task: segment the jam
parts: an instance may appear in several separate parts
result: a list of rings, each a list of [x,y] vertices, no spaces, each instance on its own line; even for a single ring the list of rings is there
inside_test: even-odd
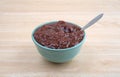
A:
[[[70,23],[63,21],[59,21],[57,22],[46,24],[41,27],[40,27],[35,31],[34,36],[35,40],[40,44],[49,48],[56,49],[62,49],[72,47],[81,42],[84,36],[84,31],[82,31],[80,27],[71,23]]]

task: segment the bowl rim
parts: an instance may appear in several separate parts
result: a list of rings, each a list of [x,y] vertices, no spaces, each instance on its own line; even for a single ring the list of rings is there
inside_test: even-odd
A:
[[[84,30],[84,36],[81,42],[71,47],[62,49],[55,49],[49,48],[40,44],[35,40],[34,36],[34,32],[39,28],[47,24],[58,22],[59,21],[48,21],[50,22],[43,23],[34,28],[32,32],[32,39],[35,44],[40,47],[48,50],[57,51],[64,51],[73,49],[83,44],[83,43],[86,39],[86,34]],[[77,25],[73,23],[65,21],[65,22],[70,23],[75,25]],[[78,25],[76,26],[80,27],[82,26],[78,26]]]

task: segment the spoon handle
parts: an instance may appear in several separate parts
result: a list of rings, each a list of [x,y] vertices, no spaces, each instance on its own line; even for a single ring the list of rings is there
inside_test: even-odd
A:
[[[101,18],[103,15],[103,13],[100,14],[93,19],[81,29],[84,30],[86,29],[95,23],[100,19],[101,19]]]

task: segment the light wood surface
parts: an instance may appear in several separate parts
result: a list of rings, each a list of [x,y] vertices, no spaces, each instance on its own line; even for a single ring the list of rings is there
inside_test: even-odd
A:
[[[120,77],[120,0],[1,0],[0,3],[0,77]],[[104,16],[100,21],[90,28],[86,30],[87,35],[87,39],[80,52],[73,60],[67,63],[61,64],[57,64],[51,63],[45,60],[44,59],[38,52],[35,47],[31,39],[31,33],[34,28],[38,25],[42,23],[55,20],[64,20],[72,22],[82,26],[83,25],[84,25],[90,20],[103,11],[104,15]]]

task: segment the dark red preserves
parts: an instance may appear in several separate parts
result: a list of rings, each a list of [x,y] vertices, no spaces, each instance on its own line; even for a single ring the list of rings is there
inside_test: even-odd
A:
[[[56,22],[49,24],[44,25],[36,30],[34,34],[34,37],[37,42],[42,45],[50,48],[57,49],[62,49],[71,47],[79,43],[80,43],[84,36],[84,33],[81,29],[81,28],[76,25],[63,21],[59,21],[57,22]]]

